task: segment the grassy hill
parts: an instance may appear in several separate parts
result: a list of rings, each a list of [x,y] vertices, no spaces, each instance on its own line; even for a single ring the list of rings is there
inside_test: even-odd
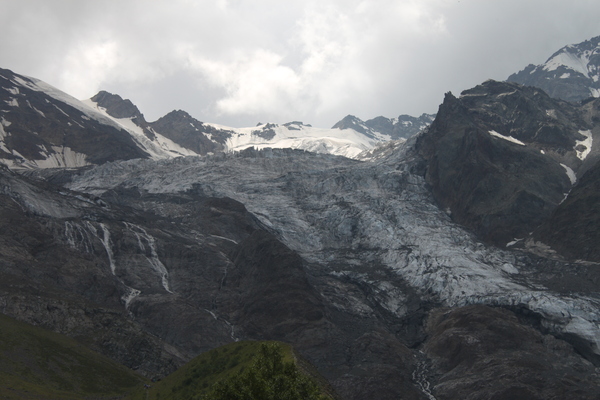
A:
[[[0,398],[16,400],[50,399],[59,400],[83,399],[96,400],[118,399],[127,400],[183,400],[200,399],[210,392],[216,382],[231,382],[257,366],[257,358],[264,352],[265,344],[282,356],[281,362],[295,365],[302,376],[309,376],[321,393],[327,393],[326,399],[333,398],[331,389],[308,362],[298,358],[290,345],[278,342],[245,341],[232,343],[212,350],[198,356],[170,375],[157,382],[152,382],[125,367],[90,349],[70,338],[44,329],[21,322],[0,314]]]
[[[278,346],[283,356],[283,363],[292,362],[299,366],[301,373],[312,377],[323,393],[332,393],[325,381],[318,378],[316,373],[309,364],[303,361],[299,361],[295,355],[291,346],[284,343],[274,342],[244,341],[229,344],[207,352],[195,358],[179,369],[159,382],[152,383],[149,388],[137,392],[131,396],[130,400],[181,400],[200,399],[209,392],[213,384],[219,381],[227,381],[239,376],[252,367],[255,359],[260,354],[261,346],[266,343]]]
[[[120,398],[144,384],[146,380],[131,370],[89,349],[70,338],[21,322],[0,314],[0,399],[92,399],[96,400]]]

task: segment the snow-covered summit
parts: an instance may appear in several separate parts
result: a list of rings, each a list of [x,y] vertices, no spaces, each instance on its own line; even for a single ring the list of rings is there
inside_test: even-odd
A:
[[[571,44],[563,47],[549,57],[546,62],[540,65],[529,65],[523,70],[510,76],[508,80],[526,85],[539,87],[553,97],[571,101],[577,101],[592,97],[600,97],[600,35],[578,44]]]

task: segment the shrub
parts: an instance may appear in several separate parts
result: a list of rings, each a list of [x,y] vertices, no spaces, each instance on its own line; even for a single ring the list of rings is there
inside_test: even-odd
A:
[[[253,361],[251,367],[236,376],[217,382],[208,393],[200,398],[204,400],[327,400],[328,397],[321,395],[318,385],[309,377],[300,372],[294,362],[285,362],[280,345],[273,343],[261,344],[259,353]]]

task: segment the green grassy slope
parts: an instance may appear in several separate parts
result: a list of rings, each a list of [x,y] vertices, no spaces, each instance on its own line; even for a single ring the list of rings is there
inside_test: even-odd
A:
[[[228,344],[200,355],[170,375],[158,382],[151,382],[125,367],[89,349],[71,338],[0,315],[0,398],[15,400],[73,400],[77,399],[102,400],[114,399],[131,400],[179,400],[198,399],[208,392],[214,383],[236,377],[252,367],[254,359],[258,356],[262,343],[275,343],[281,350],[284,362],[294,362],[302,373],[311,376],[324,393],[332,393],[325,380],[321,378],[310,364],[296,357],[291,346],[280,342],[245,341]]]
[[[142,386],[147,380],[131,370],[87,348],[70,338],[21,322],[0,314],[0,399],[110,399],[119,398]]]
[[[254,359],[259,353],[261,344],[267,342],[251,341],[243,341],[229,344],[207,352],[195,358],[169,376],[158,382],[152,383],[148,389],[140,390],[131,396],[130,400],[184,400],[197,399],[206,394],[215,382],[228,379],[240,374],[251,366]],[[294,361],[304,373],[309,373],[306,362],[298,363],[291,346],[287,344],[278,342],[268,342],[278,344],[282,350],[284,362]],[[322,387],[324,393],[331,392],[330,388],[326,387],[326,383],[322,378],[315,381]],[[309,375],[316,376],[315,371],[310,371]]]

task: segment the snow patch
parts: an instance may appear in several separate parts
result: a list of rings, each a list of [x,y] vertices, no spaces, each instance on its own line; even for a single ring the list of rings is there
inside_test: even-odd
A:
[[[127,309],[129,309],[129,306],[132,300],[139,296],[141,293],[141,291],[137,289],[127,286],[127,293],[122,296],[120,299],[124,301],[126,310]]]
[[[576,183],[577,179],[575,172],[568,166],[564,164],[560,163],[560,164],[566,171],[566,173],[572,185],[573,185]]]
[[[10,168],[21,169],[35,169],[58,168],[74,168],[91,165],[87,160],[87,155],[82,153],[75,152],[69,147],[52,146],[50,150],[43,146],[40,147],[40,151],[45,157],[44,159],[34,160],[28,160],[15,149],[7,149],[2,141],[0,148],[5,151],[14,155],[18,159],[4,159],[0,160],[4,164]],[[7,134],[4,130],[0,128],[0,138],[3,139]]]
[[[571,74],[569,73],[564,73],[558,78],[563,79],[565,79],[570,77]]]
[[[71,118],[69,114],[68,114],[55,104],[52,104],[56,109],[64,115],[69,118]]]
[[[517,92],[516,89],[514,91],[505,93],[501,93],[497,95],[498,98],[508,96],[516,93]]]
[[[349,158],[355,158],[364,151],[371,149],[380,143],[390,141],[390,136],[375,133],[372,138],[352,129],[332,129],[318,128],[302,125],[297,125],[299,129],[290,130],[285,126],[276,126],[271,128],[275,134],[272,139],[265,139],[253,133],[258,127],[246,128],[225,128],[235,133],[225,142],[226,150],[231,152],[240,151],[252,147],[257,149],[270,148],[286,148],[297,149],[324,154],[340,155]]]
[[[578,132],[586,138],[580,141],[576,141],[575,150],[579,159],[584,160],[588,156],[592,149],[593,139],[591,130],[581,130]],[[584,146],[586,149],[581,151],[577,149],[580,146]]]
[[[19,88],[17,87],[13,87],[9,88],[2,88],[4,89],[13,95],[17,95],[20,94]]]
[[[506,136],[502,135],[497,132],[493,130],[490,130],[489,133],[493,136],[503,139],[510,142],[514,143],[524,146],[526,144],[517,139],[511,136]]]
[[[546,62],[543,69],[547,71],[553,71],[560,67],[565,67],[582,74],[589,79],[588,63],[589,65],[589,57],[586,52],[580,56],[566,51],[563,51],[558,54]]]
[[[506,247],[510,247],[514,245],[523,240],[523,239],[514,238],[514,240],[506,244]]]
[[[8,100],[5,100],[5,104],[6,103],[10,106],[15,107],[19,107],[19,104],[16,98],[12,98]]]

